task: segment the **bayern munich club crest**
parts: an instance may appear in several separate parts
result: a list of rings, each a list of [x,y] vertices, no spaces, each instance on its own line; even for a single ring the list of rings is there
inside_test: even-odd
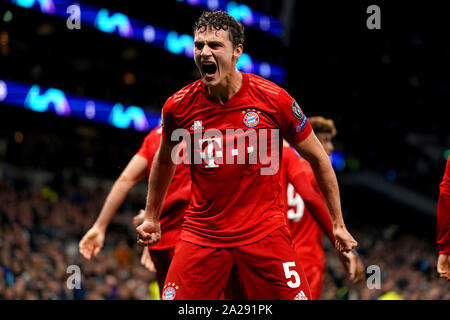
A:
[[[246,126],[251,128],[257,126],[259,123],[260,119],[258,113],[254,110],[255,111],[250,111],[246,112],[243,118],[243,121]]]
[[[174,284],[176,283],[171,284],[170,282],[167,286],[165,286],[163,291],[162,298],[164,300],[174,300],[176,296],[176,289],[180,288]]]

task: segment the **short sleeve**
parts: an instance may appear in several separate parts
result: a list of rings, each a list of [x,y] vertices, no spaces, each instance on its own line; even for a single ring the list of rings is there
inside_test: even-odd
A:
[[[310,134],[312,132],[312,128],[306,116],[297,102],[283,89],[282,89],[279,95],[278,104],[278,113],[282,136],[292,145],[296,145],[307,138]]]
[[[171,96],[166,102],[163,107],[162,112],[161,124],[162,128],[162,136],[166,144],[172,146],[178,143],[180,141],[172,141],[171,137],[174,130],[178,128],[175,118],[175,105]]]
[[[151,168],[152,162],[155,155],[159,147],[161,136],[161,131],[162,131],[161,127],[157,127],[151,131],[145,138],[140,148],[136,154],[141,156],[148,160],[148,168]]]
[[[283,160],[286,166],[290,170],[287,170],[288,174],[288,178],[291,180],[304,169],[300,166],[298,164],[300,160],[300,157],[295,150],[290,147],[284,147],[283,150]]]

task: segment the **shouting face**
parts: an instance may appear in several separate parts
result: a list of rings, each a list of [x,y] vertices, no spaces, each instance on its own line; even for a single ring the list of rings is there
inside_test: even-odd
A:
[[[195,32],[194,43],[194,56],[195,62],[200,71],[203,80],[206,86],[211,87],[220,86],[226,86],[227,82],[234,72],[236,72],[236,63],[242,52],[243,47],[241,43],[234,47],[230,39],[229,32],[230,31],[222,29],[218,30],[211,28],[204,29],[200,29]]]

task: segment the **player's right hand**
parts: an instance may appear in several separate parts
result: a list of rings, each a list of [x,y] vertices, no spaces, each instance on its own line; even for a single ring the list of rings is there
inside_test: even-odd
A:
[[[148,220],[143,220],[145,221],[136,228],[137,236],[137,242],[138,244],[147,246],[155,244],[161,240],[161,231],[159,222],[156,222]]]
[[[101,230],[96,227],[92,227],[92,228],[88,230],[81,240],[79,244],[79,251],[86,259],[90,260],[91,256],[96,257],[104,245],[105,233]]]
[[[341,252],[349,252],[355,248],[356,248],[358,244],[356,240],[350,234],[345,227],[341,227],[337,228],[333,228],[333,233],[334,235],[336,240],[335,245],[336,249],[340,251]]]
[[[446,280],[450,280],[450,255],[444,254],[440,254],[438,258],[437,268],[437,272],[438,272],[441,278],[445,278]]]

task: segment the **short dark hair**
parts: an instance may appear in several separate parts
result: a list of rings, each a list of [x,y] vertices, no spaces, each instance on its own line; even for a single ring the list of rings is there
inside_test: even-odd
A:
[[[194,35],[199,30],[202,32],[206,31],[207,28],[213,28],[217,30],[229,30],[230,41],[232,42],[235,48],[239,44],[244,44],[245,39],[244,32],[244,27],[242,23],[236,20],[230,15],[226,12],[219,10],[214,11],[204,11],[197,21],[195,23],[193,29]]]
[[[330,133],[332,137],[335,137],[337,133],[337,129],[336,128],[333,120],[331,119],[327,119],[321,116],[318,116],[314,117],[309,117],[309,121],[315,133]]]

